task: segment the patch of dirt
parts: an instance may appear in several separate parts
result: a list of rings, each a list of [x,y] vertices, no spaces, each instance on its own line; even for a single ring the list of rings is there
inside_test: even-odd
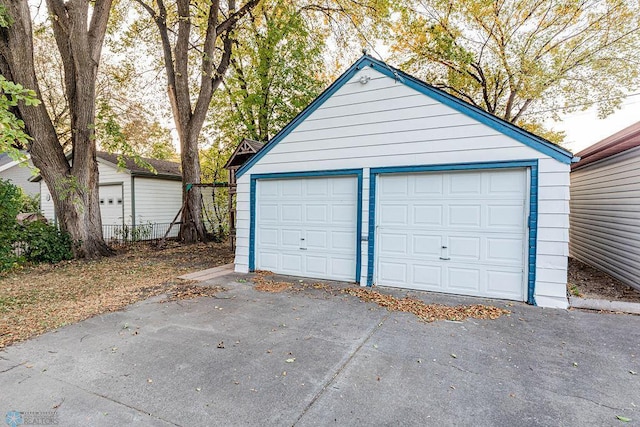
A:
[[[495,320],[501,316],[510,314],[509,310],[499,308],[491,306],[477,304],[472,305],[449,306],[438,304],[428,304],[420,300],[409,297],[399,298],[370,289],[361,287],[355,288],[350,287],[344,288],[333,287],[323,283],[312,283],[281,281],[269,279],[274,273],[266,271],[257,271],[255,276],[252,280],[254,284],[254,289],[264,292],[298,292],[311,289],[324,291],[333,295],[348,294],[356,297],[365,302],[372,302],[391,311],[398,311],[411,313],[423,321],[432,322],[439,320],[446,320],[459,321],[470,318]]]
[[[184,245],[170,241],[163,250],[147,244],[140,244],[119,250],[115,256],[93,260],[76,260],[63,262],[55,265],[39,265],[0,275],[0,348],[62,326],[80,321],[98,314],[120,310],[130,304],[153,296],[167,293],[171,297],[179,299],[206,295],[210,292],[216,293],[219,289],[202,287],[192,288],[175,278],[181,275],[233,262],[233,253],[227,244],[206,244]]]
[[[570,257],[569,262],[567,288],[570,295],[585,298],[632,302],[636,303],[640,303],[640,291],[639,291],[599,270]]]

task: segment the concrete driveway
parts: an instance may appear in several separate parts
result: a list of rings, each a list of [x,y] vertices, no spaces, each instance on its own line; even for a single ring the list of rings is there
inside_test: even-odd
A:
[[[228,287],[219,297],[166,303],[153,299],[132,306],[125,311],[99,316],[0,351],[0,421],[10,410],[21,411],[24,422],[33,422],[38,415],[66,426],[169,425],[194,426],[229,425],[467,425],[471,426],[586,425],[640,425],[640,316],[543,309],[516,303],[509,307],[513,314],[496,320],[424,323],[407,313],[393,313],[346,295],[332,296],[316,290],[270,294],[255,291],[249,284],[236,282],[233,275],[211,281]],[[487,302],[483,300],[410,292],[426,301],[453,304]],[[401,296],[406,291],[384,290]],[[630,418],[631,422],[621,422],[616,416]],[[504,306],[506,302],[492,301],[494,305]]]

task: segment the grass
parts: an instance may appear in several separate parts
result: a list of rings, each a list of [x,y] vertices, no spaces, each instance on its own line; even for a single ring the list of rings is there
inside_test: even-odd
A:
[[[0,276],[0,348],[24,340],[67,324],[71,324],[102,313],[120,310],[129,304],[183,287],[177,277],[184,274],[213,267],[232,262],[234,255],[226,244],[200,244],[184,246],[171,243],[167,249],[159,250],[144,243],[118,252],[117,256],[87,261],[68,261],[55,265],[43,265],[30,267]],[[187,294],[197,296],[197,292],[192,291]]]

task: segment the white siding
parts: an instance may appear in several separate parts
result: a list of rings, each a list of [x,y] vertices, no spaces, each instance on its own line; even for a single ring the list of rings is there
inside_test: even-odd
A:
[[[572,257],[601,270],[640,290],[640,148],[635,148],[576,170],[571,173],[571,206],[570,253]]]
[[[135,206],[136,224],[155,223],[170,223],[174,218],[182,205],[181,181],[165,180],[150,178],[135,177]]]
[[[249,190],[250,174],[364,168],[363,215],[363,234],[368,228],[369,168],[378,167],[539,159],[539,236],[537,281],[544,284],[536,287],[536,300],[539,305],[566,307],[566,283],[568,231],[569,167],[517,141],[370,68],[360,71],[258,162],[238,180],[236,271],[248,272],[249,234]],[[362,242],[362,284],[366,284],[367,242]],[[372,77],[368,84],[363,85],[358,81],[363,74]]]
[[[39,183],[41,188],[40,193],[40,202],[42,215],[51,223],[55,223],[55,213],[54,204],[51,195],[47,186],[43,179]]]
[[[3,170],[0,173],[0,179],[9,180],[12,184],[21,188],[28,195],[33,196],[37,195],[40,191],[39,183],[35,182],[30,182],[29,179],[33,176],[32,161],[27,159],[28,165],[24,162]]]

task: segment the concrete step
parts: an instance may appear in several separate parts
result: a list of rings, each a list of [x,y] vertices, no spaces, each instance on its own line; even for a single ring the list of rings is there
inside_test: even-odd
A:
[[[187,280],[204,281],[227,274],[234,271],[234,263],[230,263],[224,265],[196,272],[183,275],[178,277],[180,279]]]

